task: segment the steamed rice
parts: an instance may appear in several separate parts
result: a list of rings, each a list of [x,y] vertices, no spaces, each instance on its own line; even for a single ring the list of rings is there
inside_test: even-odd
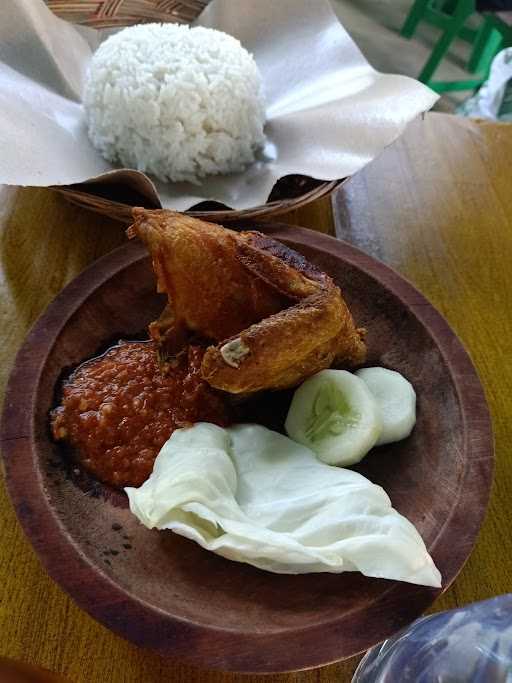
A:
[[[108,38],[93,56],[86,80],[83,99],[91,142],[107,160],[154,175],[162,180],[197,182],[207,174],[219,174],[239,171],[254,160],[257,149],[263,145],[265,113],[262,80],[254,59],[235,38],[216,30],[172,24],[150,24],[130,27]]]

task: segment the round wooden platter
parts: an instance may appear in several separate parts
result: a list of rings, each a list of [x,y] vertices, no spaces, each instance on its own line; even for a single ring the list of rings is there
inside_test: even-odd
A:
[[[163,308],[162,296],[155,294],[155,279],[142,244],[128,243],[93,264],[62,291],[33,328],[17,358],[9,383],[3,418],[2,443],[7,484],[18,518],[50,575],[63,587],[83,609],[115,632],[141,646],[208,668],[248,672],[280,672],[326,665],[363,651],[418,617],[439,596],[439,590],[403,583],[365,578],[357,573],[290,576],[267,573],[244,564],[227,561],[172,533],[147,530],[130,514],[124,494],[99,484],[69,465],[50,437],[48,416],[62,372],[88,358],[113,339],[139,333]],[[493,445],[490,421],[481,385],[467,353],[442,317],[415,288],[391,269],[345,243],[305,229],[271,223],[263,230],[304,254],[338,281],[357,321],[368,329],[369,365],[381,365],[398,370],[411,380],[418,394],[418,421],[411,437],[400,443],[374,449],[357,469],[386,489],[395,507],[416,525],[442,574],[444,591],[457,575],[471,551],[486,510],[493,473]]]

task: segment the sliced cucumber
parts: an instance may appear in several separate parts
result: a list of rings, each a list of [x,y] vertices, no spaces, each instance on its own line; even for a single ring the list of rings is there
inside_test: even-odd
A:
[[[376,401],[381,413],[382,431],[375,445],[381,445],[401,440],[409,436],[416,422],[416,394],[411,384],[398,372],[379,367],[360,369],[355,375],[365,382]]]
[[[346,466],[359,462],[375,444],[381,429],[380,412],[375,400],[365,383],[353,374],[342,370],[323,370],[306,380],[294,393],[285,424],[286,431],[293,440],[307,446],[316,453],[319,459],[328,464]]]

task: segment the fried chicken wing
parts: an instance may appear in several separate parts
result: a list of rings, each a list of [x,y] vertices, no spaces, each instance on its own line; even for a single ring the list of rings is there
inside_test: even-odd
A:
[[[164,211],[149,211],[134,208],[134,224],[128,229],[129,236],[138,235],[148,246],[157,278],[158,291],[167,293],[169,302],[159,319],[150,325],[150,336],[172,356],[182,348],[190,334],[195,332],[208,339],[220,341],[277,312],[288,305],[286,298],[264,280],[254,277],[238,257],[238,245],[235,233],[219,226],[199,221],[181,214]]]
[[[190,335],[196,334],[213,342],[204,355],[201,370],[203,378],[212,386],[234,394],[250,393],[265,389],[280,389],[293,386],[312,374],[333,364],[354,365],[363,361],[366,353],[362,330],[356,328],[339,289],[330,278],[288,247],[257,232],[237,232],[174,212],[134,209],[134,224],[128,229],[128,236],[139,236],[148,245],[158,282],[158,290],[168,294],[168,304],[159,319],[150,325],[150,335],[162,348],[164,357],[174,355],[184,348]]]

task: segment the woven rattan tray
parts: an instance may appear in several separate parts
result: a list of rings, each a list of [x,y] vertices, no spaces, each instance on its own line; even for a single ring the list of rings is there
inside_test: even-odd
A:
[[[74,23],[78,23],[99,29],[110,28],[119,28],[137,23],[150,22],[172,22],[189,23],[197,17],[208,3],[207,0],[45,0],[48,7],[60,17]],[[266,219],[300,207],[330,193],[341,181],[320,181],[300,176],[287,176],[275,186],[267,204],[240,211],[228,210],[215,210],[209,206],[200,206],[189,214],[206,219],[221,221],[247,219]],[[74,185],[55,188],[73,202],[89,209],[125,222],[131,222],[131,206],[128,200],[119,197],[101,196],[91,192],[87,185]]]

